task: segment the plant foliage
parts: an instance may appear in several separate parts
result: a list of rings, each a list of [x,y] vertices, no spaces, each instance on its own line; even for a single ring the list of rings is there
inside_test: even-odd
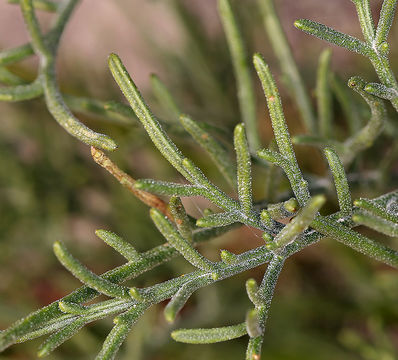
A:
[[[307,134],[294,137],[294,143],[316,145],[321,148],[332,175],[340,209],[331,215],[321,215],[320,210],[328,199],[327,194],[320,194],[300,169],[287,126],[280,96],[275,80],[264,58],[258,53],[253,56],[253,63],[266,99],[275,139],[268,148],[262,148],[257,126],[256,105],[247,51],[236,15],[228,0],[218,0],[219,12],[225,32],[235,72],[242,123],[235,125],[232,140],[236,155],[235,163],[212,134],[212,129],[182,113],[167,88],[155,75],[152,79],[155,92],[168,112],[179,116],[180,124],[207,153],[230,185],[236,187],[236,198],[216,185],[190,158],[186,157],[165,131],[170,124],[158,120],[149,108],[119,56],[113,53],[109,57],[109,69],[132,109],[123,104],[69,96],[60,92],[55,73],[56,52],[62,32],[78,0],[65,0],[61,2],[21,0],[20,5],[31,40],[29,44],[0,53],[0,66],[3,82],[10,85],[0,88],[0,101],[20,101],[43,96],[49,111],[58,123],[74,137],[91,146],[93,159],[150,208],[150,217],[166,242],[141,254],[129,242],[109,231],[97,230],[97,236],[126,258],[126,263],[101,275],[95,274],[74,257],[61,242],[54,242],[54,253],[62,265],[84,285],[67,296],[21,319],[0,333],[0,349],[4,350],[13,344],[48,335],[38,350],[38,356],[46,356],[86,325],[102,318],[113,317],[114,324],[96,359],[113,359],[133,326],[145,311],[156,304],[169,300],[164,310],[165,320],[172,322],[191,296],[199,289],[268,263],[261,285],[253,279],[246,280],[246,290],[252,305],[238,324],[206,329],[179,329],[172,332],[171,337],[180,343],[205,344],[227,341],[244,336],[248,338],[247,359],[259,359],[275,287],[286,260],[296,253],[328,237],[376,260],[398,268],[398,252],[354,230],[356,226],[363,225],[392,237],[398,237],[398,190],[382,194],[373,199],[360,198],[352,202],[349,182],[346,172],[363,151],[372,146],[378,137],[388,128],[387,136],[396,136],[396,124],[390,124],[385,103],[387,99],[398,112],[398,85],[389,64],[387,39],[396,7],[396,0],[384,0],[377,28],[371,16],[369,0],[354,0],[364,38],[360,40],[310,20],[296,20],[295,26],[307,33],[370,58],[381,83],[368,83],[356,76],[348,80],[348,86],[362,96],[369,106],[371,113],[370,120],[359,128],[352,115],[346,116],[351,135],[342,141],[337,138],[332,111],[332,90],[341,101],[343,109],[347,107],[347,90],[338,85],[332,87],[330,64],[331,53],[328,49],[320,55],[316,92],[318,112],[316,116],[271,0],[258,0],[264,24],[292,95],[297,103]],[[116,150],[116,142],[108,136],[97,133],[82,124],[71,112],[82,109],[98,114],[110,120],[141,123],[154,145],[168,162],[183,176],[185,182],[175,183],[150,179],[134,179],[119,168],[102,150]],[[196,245],[225,233],[242,224],[261,231],[265,244],[237,255],[224,249],[220,253],[220,261],[211,261],[197,251]],[[253,202],[252,163],[266,168],[271,185],[278,166],[289,180],[292,198],[281,195],[273,197],[284,200],[278,203]],[[148,287],[127,287],[124,283],[172,259],[179,254],[195,268],[192,272]],[[37,77],[32,83],[27,83],[8,71],[7,66],[35,54],[41,59]],[[197,220],[186,213],[181,197],[203,196],[218,208],[219,212],[207,212]],[[55,13],[56,21],[47,35],[41,32],[35,13],[39,9]],[[99,295],[105,295],[107,299],[93,302]],[[168,203],[161,199],[160,194],[170,197]],[[270,191],[279,192],[275,185]]]

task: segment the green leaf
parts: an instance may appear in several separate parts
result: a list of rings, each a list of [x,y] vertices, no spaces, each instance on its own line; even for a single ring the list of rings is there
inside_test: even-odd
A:
[[[228,0],[218,0],[218,7],[219,13],[227,40],[232,59],[237,86],[237,91],[241,117],[246,127],[249,146],[252,154],[261,147],[257,122],[255,98],[253,83],[251,76],[247,52],[239,26],[230,3]]]
[[[246,282],[246,290],[249,298],[252,303],[257,307],[263,306],[264,304],[263,299],[261,299],[258,292],[259,292],[259,288],[257,283],[255,279],[248,279]]]
[[[96,230],[96,235],[102,240],[106,243],[113,248],[128,260],[133,262],[138,261],[141,257],[135,248],[129,243],[123,239],[119,236],[112,232],[104,230]]]
[[[238,193],[241,209],[245,216],[250,216],[253,210],[252,188],[251,169],[251,158],[249,149],[246,137],[245,132],[244,124],[239,124],[235,127],[234,134],[234,143],[237,159],[237,173]]]
[[[274,1],[272,0],[258,0],[258,5],[261,12],[265,28],[273,50],[277,58],[290,91],[293,98],[296,102],[305,126],[306,130],[311,133],[315,133],[315,125],[316,125],[314,113],[310,97],[296,63],[283,27],[275,10]]]
[[[238,222],[243,219],[242,218],[241,216],[238,212],[235,211],[231,212],[224,212],[212,214],[203,217],[198,219],[196,222],[197,226],[202,227],[216,227],[225,226]]]
[[[365,86],[364,91],[374,96],[376,96],[383,99],[390,100],[390,101],[395,99],[398,98],[398,92],[395,88],[390,88],[382,84],[378,83],[369,83]]]
[[[240,337],[247,334],[245,322],[241,324],[230,326],[218,328],[204,329],[180,329],[173,331],[171,335],[174,340],[180,342],[192,344],[207,344],[221,342],[231,340]]]
[[[193,185],[174,183],[170,182],[158,181],[150,179],[140,179],[135,182],[134,187],[137,189],[146,191],[152,193],[162,195],[172,196],[189,197],[203,195],[204,193],[203,189]]]
[[[351,95],[353,95],[351,90],[350,92],[346,82],[342,80],[335,74],[331,78],[332,86],[335,96],[339,103],[344,114],[344,117],[348,123],[350,134],[354,134],[359,131],[362,123],[358,105],[355,98]]]
[[[285,119],[282,107],[282,104],[277,87],[268,66],[260,54],[254,54],[254,64],[261,82],[267,101],[275,137],[280,154],[287,160],[290,175],[287,173],[293,192],[302,207],[310,197],[307,185],[303,179],[297,162]],[[262,152],[257,154],[262,157]]]
[[[263,340],[263,335],[254,338],[250,338],[247,349],[246,354],[246,360],[260,360],[261,356],[261,351]]]
[[[0,65],[4,66],[5,65],[9,65],[25,59],[26,58],[34,54],[34,52],[31,44],[29,43],[10,49],[1,51],[0,54]]]
[[[326,218],[317,217],[310,225],[319,232],[336,240],[352,248],[357,251],[377,260],[396,268],[398,268],[398,252],[391,249],[368,238],[336,222]]]
[[[283,248],[294,240],[308,228],[320,209],[326,201],[326,199],[323,195],[319,195],[311,198],[308,202],[299,212],[288,225],[285,226],[275,237],[273,242],[267,245],[268,249],[276,250],[279,254]]]
[[[181,114],[181,111],[174,98],[164,83],[160,79],[156,74],[151,74],[150,79],[153,93],[160,104],[162,108],[162,110],[166,112],[173,123],[178,123],[178,120]]]
[[[238,263],[239,260],[236,254],[233,253],[226,250],[221,250],[220,252],[220,256],[223,263],[229,265],[230,265]]]
[[[38,357],[44,357],[48,355],[55,349],[69,339],[81,329],[85,324],[87,320],[83,317],[78,318],[70,324],[66,326],[62,329],[49,337],[44,343],[40,345],[38,352]]]
[[[89,308],[86,306],[79,304],[71,302],[61,300],[58,304],[60,310],[65,313],[69,314],[78,315],[83,315],[87,314]]]
[[[195,140],[209,155],[213,161],[230,185],[234,185],[235,183],[236,171],[233,166],[231,162],[230,157],[228,153],[222,145],[196,122],[186,115],[181,115],[180,120],[181,123],[185,129]]]
[[[35,9],[50,12],[57,12],[60,6],[59,4],[53,1],[47,0],[33,0],[33,5]],[[20,0],[6,0],[11,4],[18,4],[22,1]]]
[[[354,205],[360,208],[369,212],[374,215],[379,217],[385,220],[389,221],[393,223],[398,223],[398,214],[391,211],[388,211],[388,202],[386,207],[383,207],[375,203],[370,200],[362,198],[359,199],[354,201]]]
[[[83,283],[103,294],[107,295],[111,297],[124,298],[129,299],[130,297],[128,294],[128,289],[122,286],[113,283],[95,274],[88,269],[83,265],[69,253],[65,246],[60,242],[55,242],[53,246],[54,252],[58,259],[65,268],[69,271],[78,279]]]
[[[134,324],[144,312],[146,308],[145,306],[138,306],[134,307],[123,314],[114,319],[115,325],[110,332],[104,342],[101,350],[99,354],[97,355],[96,360],[109,360],[114,359],[121,345],[125,340],[132,327]]]
[[[326,148],[324,151],[331,171],[333,176],[337,194],[340,210],[341,216],[350,216],[352,213],[352,204],[349,187],[346,175],[344,169],[343,165],[340,160],[336,152],[331,148]]]
[[[111,54],[108,59],[109,67],[113,76],[136,115],[144,127],[154,144],[164,157],[186,178],[191,181],[192,179],[189,173],[184,168],[182,165],[182,161],[184,158],[182,154],[164,131],[158,121],[148,107],[138,89],[128,73],[119,57],[115,54]]]
[[[5,85],[10,85],[14,86],[18,85],[22,85],[26,84],[26,81],[21,78],[13,73],[13,72],[9,70],[5,67],[4,66],[0,66],[0,83],[1,83]],[[2,89],[1,87],[0,90]]]
[[[354,215],[352,216],[352,220],[358,225],[363,225],[375,230],[386,235],[393,237],[398,237],[398,224],[396,221],[395,223],[373,215],[367,212],[363,212],[355,211]]]
[[[212,184],[202,171],[188,158],[183,158],[182,164],[184,168],[190,175],[193,180],[192,182],[196,185],[203,188],[205,191],[204,196],[215,204],[219,207],[223,209],[228,210],[234,209],[238,210],[239,206],[237,202],[233,199],[228,196],[216,186]]]
[[[375,29],[372,15],[369,0],[352,0],[356,7],[359,20],[363,35],[368,43],[371,44],[373,43],[375,36]]]
[[[39,97],[43,94],[43,88],[39,80],[37,79],[29,84],[10,86],[4,87],[0,87],[0,101],[13,102],[33,99]]]
[[[336,45],[347,49],[351,51],[356,52],[365,56],[369,56],[372,50],[368,45],[356,38],[343,33],[337,31],[327,26],[310,20],[305,19],[301,19],[294,22],[295,27],[309,34]]]
[[[259,317],[259,313],[257,309],[252,309],[247,312],[246,317],[246,328],[248,335],[252,338],[258,337],[259,336],[263,334],[263,331],[260,324]]]
[[[330,49],[326,49],[320,54],[317,76],[317,83],[316,92],[318,108],[319,126],[319,134],[323,137],[329,139],[333,137],[332,130],[333,111],[332,96],[330,87],[331,65],[331,57],[332,53]]]
[[[189,262],[194,266],[206,271],[212,271],[214,267],[213,263],[204,257],[185,239],[179,234],[170,222],[161,212],[156,209],[152,208],[150,212],[151,219],[152,219],[158,229],[171,245]]]
[[[192,243],[193,239],[192,234],[192,226],[180,198],[173,196],[170,200],[169,205],[171,213],[174,219],[174,221],[177,226],[179,232],[184,239],[191,243]]]
[[[376,30],[376,34],[375,39],[376,45],[379,45],[386,41],[387,41],[388,35],[392,25],[396,10],[397,0],[384,0],[380,14],[378,25]]]
[[[292,198],[288,200],[280,203],[272,204],[268,205],[267,210],[267,211],[272,219],[277,220],[293,216],[297,211],[299,209],[299,205],[296,199]]]
[[[369,121],[360,131],[349,138],[344,143],[344,151],[342,155],[343,163],[347,165],[351,163],[358,153],[370,147],[381,133],[385,125],[387,118],[387,112],[384,104],[382,100],[370,94],[364,90],[366,84],[364,80],[359,77],[353,77],[348,81],[348,85],[361,95],[368,104],[371,110],[371,117]]]
[[[175,294],[171,299],[167,305],[164,310],[164,315],[166,320],[170,323],[174,322],[175,318],[178,313],[184,306],[193,293],[201,287],[205,286],[215,281],[210,277],[206,278],[202,277],[194,281],[190,281],[184,284]]]

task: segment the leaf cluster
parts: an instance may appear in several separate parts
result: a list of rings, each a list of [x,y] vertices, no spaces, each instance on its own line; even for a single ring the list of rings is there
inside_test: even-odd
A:
[[[330,66],[331,53],[327,50],[320,56],[317,83],[317,119],[271,1],[258,0],[266,28],[306,128],[311,134],[294,138],[295,143],[315,144],[321,148],[333,178],[340,210],[330,215],[321,215],[320,210],[327,200],[326,194],[317,194],[299,166],[287,126],[280,96],[275,80],[263,56],[257,53],[253,56],[253,65],[266,98],[275,140],[268,147],[262,148],[257,126],[255,99],[246,46],[235,14],[228,0],[218,0],[219,9],[234,67],[242,122],[236,125],[233,134],[233,143],[236,157],[234,163],[206,125],[183,113],[164,84],[156,76],[152,77],[153,87],[164,108],[179,118],[179,122],[164,125],[151,111],[120,58],[115,53],[108,56],[109,69],[130,107],[117,102],[104,103],[94,100],[65,96],[59,91],[55,75],[56,52],[62,31],[78,1],[66,0],[59,5],[51,1],[20,0],[20,5],[32,43],[0,53],[0,67],[7,75],[7,65],[23,59],[35,53],[40,59],[37,79],[28,85],[10,76],[12,85],[0,88],[0,101],[18,101],[43,96],[49,111],[66,131],[91,147],[93,159],[139,199],[150,207],[150,218],[167,242],[144,253],[138,252],[131,243],[110,231],[98,230],[96,235],[126,259],[125,264],[101,275],[95,274],[74,257],[61,242],[54,242],[54,252],[61,264],[83,284],[81,288],[18,321],[0,333],[0,349],[44,335],[49,335],[39,348],[38,356],[46,356],[86,325],[97,320],[112,316],[114,324],[96,359],[113,359],[133,326],[150,307],[169,299],[163,313],[167,322],[174,322],[178,313],[197,290],[264,264],[269,263],[260,285],[253,278],[246,281],[246,292],[252,304],[238,324],[208,329],[177,329],[171,335],[176,341],[195,344],[214,343],[248,335],[247,359],[259,359],[274,292],[279,276],[288,258],[326,237],[331,238],[371,258],[397,268],[398,252],[354,230],[356,225],[363,225],[392,237],[398,236],[398,190],[370,199],[360,198],[353,202],[346,170],[363,151],[373,145],[389,122],[384,100],[388,100],[398,111],[398,86],[388,61],[388,37],[397,1],[384,0],[378,27],[374,27],[368,0],[354,0],[365,42],[309,20],[296,20],[295,26],[310,34],[368,57],[380,79],[380,83],[367,83],[358,77],[350,78],[348,86],[360,94],[369,106],[371,115],[367,124],[359,127],[351,115],[346,117],[352,134],[344,141],[339,141],[333,131],[331,75]],[[115,141],[86,127],[72,113],[70,109],[85,107],[107,118],[140,122],[153,144],[174,169],[183,176],[185,182],[176,183],[150,179],[134,179],[118,167],[102,150],[116,150]],[[195,248],[198,243],[209,240],[244,224],[261,232],[265,244],[239,254],[221,249],[219,261],[210,261]],[[213,182],[190,158],[186,157],[164,129],[172,125],[182,127],[207,154],[230,185],[236,190],[237,196],[231,195]],[[270,182],[275,182],[275,169],[281,169],[290,184],[292,197],[276,203],[254,201],[252,171],[254,163],[265,168]],[[131,287],[123,284],[177,256],[181,256],[195,268],[192,272],[148,287]],[[218,208],[218,212],[206,211],[202,217],[195,219],[185,212],[182,197],[204,197]],[[42,35],[35,13],[36,8],[57,13],[55,24],[48,34]],[[344,108],[348,106],[344,90],[336,83],[334,89]],[[107,299],[91,302],[100,295],[105,295]],[[170,197],[167,202],[161,196]]]

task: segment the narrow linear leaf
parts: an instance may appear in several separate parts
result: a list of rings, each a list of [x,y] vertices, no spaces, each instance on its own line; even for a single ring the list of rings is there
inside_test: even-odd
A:
[[[259,314],[257,309],[252,309],[247,312],[246,317],[246,328],[248,335],[252,338],[258,337],[259,336],[263,334],[263,331],[261,327],[259,318]]]
[[[293,144],[298,145],[304,145],[317,147],[321,149],[322,149],[327,146],[329,146],[339,150],[339,151],[343,151],[344,147],[343,144],[335,140],[318,136],[319,135],[295,135],[292,139]]]
[[[77,3],[77,0],[70,0],[63,6],[54,28],[56,33],[52,35],[51,41],[48,45],[41,33],[40,27],[34,11],[32,0],[21,0],[21,7],[25,22],[32,41],[32,45],[35,52],[41,59],[40,66],[40,74],[39,79],[43,88],[46,103],[48,109],[57,122],[70,134],[86,144],[96,146],[111,151],[116,149],[117,145],[113,139],[106,135],[98,133],[90,129],[79,121],[71,112],[64,102],[58,88],[56,80],[55,61],[55,54],[60,36],[68,19]]]
[[[265,329],[265,327],[272,301],[276,285],[285,262],[285,258],[281,257],[275,254],[269,263],[258,291],[258,296],[262,299],[263,305],[260,307],[258,307],[259,313],[260,324],[263,329]]]
[[[329,139],[333,137],[332,134],[332,127],[333,111],[332,96],[330,87],[331,61],[331,57],[332,53],[330,49],[326,49],[320,54],[317,76],[317,83],[316,92],[318,108],[319,124],[319,133],[321,136]]]
[[[315,127],[316,123],[313,109],[309,95],[309,93],[306,89],[303,79],[300,74],[298,67],[294,59],[293,54],[284,30],[276,12],[274,2],[273,0],[258,0],[258,4],[263,18],[264,25],[274,52],[281,67],[284,77],[286,78],[288,87],[291,91],[293,98],[296,102],[305,126],[306,130],[311,133],[315,133]]]
[[[339,103],[344,114],[345,119],[347,120],[351,136],[360,130],[362,121],[359,112],[359,107],[357,103],[352,95],[352,93],[347,86],[347,83],[339,78],[335,73],[331,79],[333,91],[335,96]]]
[[[20,85],[25,85],[26,81],[21,78],[5,67],[4,66],[0,66],[0,83],[7,85],[15,86]]]
[[[268,248],[272,249],[279,250],[278,253],[285,246],[293,241],[308,228],[320,209],[326,201],[326,199],[323,195],[319,195],[311,198],[308,202],[299,212],[294,219],[279,232],[272,243],[268,244]]]
[[[263,209],[260,214],[260,219],[262,224],[267,228],[271,228],[273,225],[273,221],[271,214],[268,210],[264,209]]]
[[[376,34],[375,39],[376,45],[379,45],[386,41],[387,41],[388,35],[392,25],[396,10],[397,0],[384,0],[380,14],[378,25],[376,30]]]
[[[193,183],[198,186],[202,187],[205,192],[205,197],[221,208],[227,210],[236,209],[236,211],[239,207],[238,203],[233,199],[228,196],[221,190],[216,186],[212,184],[202,171],[188,158],[183,158],[182,164],[185,170],[189,173]]]
[[[354,205],[369,212],[374,215],[391,222],[394,223],[398,223],[398,214],[393,212],[394,211],[388,211],[388,206],[384,207],[377,204],[367,199],[361,198],[359,199],[354,201]]]
[[[34,52],[31,44],[29,43],[10,49],[1,51],[0,54],[0,64],[1,66],[8,65],[15,63],[24,59],[34,54]]]
[[[36,98],[42,96],[43,92],[43,88],[39,80],[37,79],[29,84],[10,86],[4,87],[0,87],[0,101],[13,102],[28,100]]]
[[[388,236],[394,237],[398,237],[398,223],[394,223],[390,221],[380,218],[366,212],[355,212],[351,219],[358,225],[363,225],[375,230]]]
[[[193,185],[176,183],[161,181],[154,180],[150,179],[138,179],[134,184],[134,188],[148,192],[161,195],[173,196],[186,197],[199,196],[203,196],[204,192],[203,189]]]
[[[73,111],[78,113],[87,114],[91,116],[96,116],[104,120],[114,123],[126,126],[134,126],[139,124],[134,113],[130,107],[124,104],[112,102],[113,106],[109,106],[109,101],[102,101],[86,97],[81,97],[65,94],[62,95],[68,107]],[[129,112],[124,110],[127,108]]]
[[[213,227],[226,226],[232,224],[241,220],[241,216],[238,212],[234,211],[235,212],[226,212],[211,214],[198,219],[196,222],[197,226],[202,227]]]
[[[107,295],[111,297],[124,298],[129,299],[128,289],[122,286],[113,283],[95,274],[88,269],[83,265],[69,253],[65,246],[60,242],[55,242],[53,246],[54,252],[58,259],[65,268],[69,271],[78,279],[83,283],[103,294]]]
[[[204,329],[180,329],[173,331],[171,335],[174,340],[180,342],[192,344],[207,344],[221,342],[231,340],[243,336],[247,334],[245,322],[241,324],[230,326],[218,328]]]
[[[368,238],[334,221],[324,218],[318,217],[311,224],[312,227],[319,232],[336,240],[350,247],[359,252],[398,269],[398,252],[391,249]]]
[[[370,94],[377,97],[388,100],[393,100],[397,98],[398,98],[398,92],[395,88],[390,88],[382,84],[378,83],[368,83],[363,90]]]
[[[373,19],[371,11],[370,4],[369,0],[352,0],[356,7],[357,12],[362,32],[368,44],[372,44],[374,40],[375,36],[375,28]]]
[[[167,305],[164,310],[164,315],[166,320],[170,323],[174,322],[176,316],[180,310],[184,307],[186,303],[193,293],[201,287],[206,286],[204,285],[209,284],[214,281],[210,278],[199,278],[194,281],[190,281],[183,285],[176,293],[171,299]]]
[[[220,252],[220,256],[223,263],[227,265],[230,265],[235,264],[239,262],[239,258],[233,253],[227,250],[221,250]]]
[[[167,135],[162,128],[158,121],[152,113],[143,98],[119,57],[115,54],[111,54],[108,59],[109,67],[114,78],[138,118],[144,127],[154,144],[163,156],[169,161],[172,166],[184,176],[187,180],[191,181],[192,179],[189,173],[184,168],[182,165],[183,156],[176,146]]]
[[[301,201],[297,198],[300,206],[303,206],[302,203],[309,193],[308,186],[307,182],[302,178],[301,170],[298,174],[286,158],[279,153],[268,149],[263,149],[257,153],[259,157],[272,163],[277,165],[282,168],[288,179],[296,196],[301,194]]]
[[[83,305],[71,302],[61,300],[58,304],[61,311],[68,314],[79,315],[83,315],[87,314],[88,310],[88,307]]]
[[[249,298],[252,303],[257,307],[263,306],[264,305],[264,301],[260,297],[258,291],[259,293],[259,288],[257,283],[255,279],[248,279],[246,282],[246,290]]]
[[[35,9],[50,12],[57,12],[59,8],[60,5],[57,3],[53,1],[45,0],[33,0],[33,5]],[[20,0],[6,0],[11,4],[18,4],[22,1]]]
[[[324,151],[331,171],[333,176],[337,194],[340,210],[341,216],[350,216],[352,212],[352,204],[350,192],[348,183],[344,168],[337,153],[331,148],[326,148]]]
[[[251,169],[251,158],[248,144],[245,133],[245,129],[244,124],[239,124],[235,127],[234,134],[234,145],[236,153],[237,161],[237,173],[238,193],[241,209],[244,215],[249,216],[253,210],[252,186]]]
[[[250,338],[247,349],[246,354],[246,360],[260,360],[261,358],[261,350],[263,341],[263,337],[262,335],[254,338]]]
[[[218,7],[219,13],[227,40],[232,59],[237,86],[237,91],[241,117],[246,126],[249,146],[252,154],[262,146],[259,138],[254,90],[250,70],[247,52],[239,26],[230,3],[228,0],[218,0]]]
[[[186,115],[181,115],[180,120],[181,123],[185,129],[195,140],[209,155],[222,174],[224,175],[229,184],[233,186],[235,184],[236,172],[233,166],[228,153],[222,145],[206,131],[196,122]]]
[[[125,340],[131,329],[134,324],[144,312],[144,308],[136,307],[138,308],[133,308],[122,315],[118,316],[114,321],[116,324],[108,335],[104,342],[101,350],[99,354],[97,355],[96,360],[110,360],[114,359],[121,345]]]
[[[294,25],[295,27],[305,32],[318,38],[347,49],[354,52],[361,54],[368,57],[372,50],[368,45],[356,38],[343,33],[337,31],[327,26],[310,20],[305,19],[295,20]]]
[[[174,221],[177,226],[179,232],[184,239],[191,243],[192,243],[193,239],[191,222],[190,221],[183,205],[180,198],[173,196],[170,200],[169,205],[171,213],[174,219]]]
[[[128,260],[133,262],[138,260],[142,257],[133,246],[119,236],[112,232],[100,229],[95,231],[96,235],[107,244],[113,248]]]
[[[158,229],[170,244],[189,262],[196,267],[206,271],[212,271],[214,267],[213,263],[204,257],[186,240],[180,235],[166,217],[156,209],[152,208],[150,212],[151,219],[152,219]]]
[[[288,200],[280,203],[272,204],[268,205],[267,210],[267,211],[272,219],[277,220],[293,216],[298,210],[299,209],[299,205],[296,199],[292,198]]]
[[[157,100],[161,106],[163,110],[167,113],[170,119],[174,123],[178,123],[178,120],[182,112],[176,102],[174,98],[169,90],[156,74],[151,74],[150,79],[152,90]]]
[[[268,66],[260,54],[254,54],[254,64],[261,82],[267,101],[275,137],[280,153],[284,156],[289,163],[289,167],[293,176],[289,178],[292,188],[300,205],[304,205],[310,196],[306,183],[304,182],[298,165],[290,138],[283,111],[280,96],[274,80]]]
[[[66,326],[62,329],[49,337],[44,343],[40,345],[37,355],[40,357],[44,357],[48,355],[59,346],[69,339],[81,329],[85,324],[87,320],[83,317],[78,318],[70,324]]]
[[[354,77],[349,80],[348,85],[362,96],[368,104],[371,110],[371,117],[368,123],[356,134],[346,140],[344,144],[345,149],[342,157],[343,163],[347,165],[351,163],[358,153],[370,147],[381,133],[385,125],[387,118],[387,112],[384,104],[382,100],[364,91],[366,84],[360,77]]]

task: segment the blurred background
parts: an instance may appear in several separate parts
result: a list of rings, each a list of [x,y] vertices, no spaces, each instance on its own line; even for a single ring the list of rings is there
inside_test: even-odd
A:
[[[88,147],[71,137],[51,118],[42,99],[19,103],[0,103],[0,328],[4,329],[17,319],[67,294],[80,284],[58,264],[52,252],[52,242],[61,239],[80,260],[98,274],[123,263],[123,258],[93,235],[96,229],[109,229],[131,241],[141,252],[165,242],[149,219],[148,210],[91,159]],[[125,101],[107,69],[107,56],[112,52],[119,54],[156,115],[167,121],[172,115],[164,111],[153,95],[149,79],[151,73],[157,73],[171,91],[182,110],[197,119],[216,126],[233,154],[230,142],[233,126],[240,121],[233,71],[215,0],[192,1],[170,0],[83,0],[67,26],[61,44],[57,63],[59,82],[63,93],[105,100]],[[263,359],[284,360],[339,359],[392,360],[398,358],[398,289],[397,272],[327,239],[290,259],[282,273],[273,302],[264,344]],[[244,359],[247,338],[214,345],[187,345],[174,343],[169,335],[172,328],[221,326],[241,322],[249,305],[244,286],[245,279],[252,276],[261,282],[264,266],[200,291],[191,299],[174,326],[166,324],[162,312],[164,304],[152,308],[136,325],[120,353],[119,358],[132,360],[201,359]],[[277,8],[309,92],[313,93],[319,53],[328,45],[295,29],[292,21],[303,17],[319,21],[346,33],[361,36],[352,1],[277,0]],[[111,135],[121,146],[111,157],[122,168],[134,177],[177,181],[182,180],[153,147],[141,127],[135,124],[113,124],[86,114],[77,114],[88,126]],[[257,51],[263,53],[279,83],[290,130],[294,135],[302,132],[298,113],[284,87],[277,60],[274,56],[254,0],[233,1],[250,53]],[[93,359],[112,325],[110,318],[85,328],[51,355],[49,359]],[[0,0],[0,49],[7,49],[24,43],[28,40],[19,7]],[[248,228],[242,228],[201,246],[201,252],[215,261],[220,249],[228,249],[238,253],[261,244],[258,234]],[[365,59],[333,46],[332,68],[345,83],[351,75],[360,75],[368,81],[377,80],[374,71]],[[192,270],[183,260],[175,260],[133,281],[136,286],[147,286]],[[225,188],[226,184],[199,148],[177,130],[172,137],[206,172],[211,179]],[[299,147],[297,157],[305,170],[315,179],[329,177],[322,156],[313,148]],[[11,347],[0,355],[0,359],[34,359],[41,339]],[[376,196],[393,189],[394,181],[388,178],[382,185],[369,182],[352,185],[354,196]],[[264,147],[273,139],[259,84],[255,79],[259,123]],[[380,161],[380,152],[369,151],[362,162],[352,169],[352,173],[371,174]],[[27,80],[35,79],[37,59],[33,58],[9,67],[12,71]],[[265,171],[260,168],[254,168],[256,200],[262,200]],[[394,25],[390,39],[392,67],[397,69],[398,27]],[[185,204],[191,215],[198,216],[207,203],[195,198],[186,200]],[[53,15],[40,12],[43,29],[48,29]],[[372,0],[375,18],[383,1]],[[337,123],[343,123],[341,111],[336,103]],[[376,144],[378,149],[387,150],[391,143]],[[327,210],[333,212],[337,205],[331,201]],[[366,233],[374,238],[380,237],[375,233]]]

